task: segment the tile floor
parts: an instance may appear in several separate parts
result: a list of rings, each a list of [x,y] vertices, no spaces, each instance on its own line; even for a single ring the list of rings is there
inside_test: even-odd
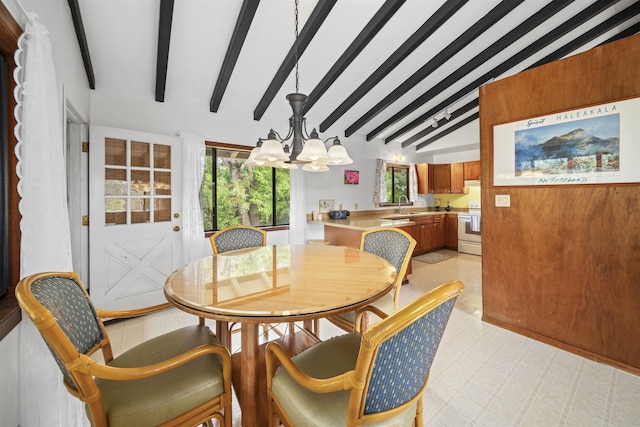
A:
[[[431,378],[424,397],[424,424],[435,426],[640,426],[640,377],[572,354],[494,326],[481,321],[481,258],[473,255],[461,254],[451,251],[442,251],[451,254],[453,258],[434,264],[414,261],[409,283],[403,287],[401,297],[404,304],[444,282],[453,279],[460,279],[465,285],[465,290],[457,302],[431,370]],[[141,341],[162,333],[194,322],[194,316],[173,309],[157,314],[107,325],[115,355]],[[321,321],[321,339],[327,339],[342,332],[329,323]],[[233,426],[239,427],[241,418],[239,406],[234,404]]]

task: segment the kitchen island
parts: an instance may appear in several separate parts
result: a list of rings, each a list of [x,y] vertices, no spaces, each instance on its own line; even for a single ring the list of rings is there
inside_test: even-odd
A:
[[[311,223],[322,224],[324,228],[324,240],[331,245],[359,248],[360,246],[362,232],[379,227],[393,227],[401,229],[410,234],[417,242],[414,252],[414,256],[444,248],[457,250],[457,214],[466,210],[439,211],[431,210],[413,210],[407,209],[399,214],[396,209],[392,210],[354,212],[348,219],[335,219],[324,217],[318,220],[307,219]],[[411,263],[406,273],[411,274]]]

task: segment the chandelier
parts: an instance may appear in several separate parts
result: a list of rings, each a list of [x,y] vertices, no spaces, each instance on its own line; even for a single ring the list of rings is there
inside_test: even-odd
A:
[[[310,134],[306,131],[306,119],[302,113],[309,96],[299,93],[299,78],[297,45],[299,35],[298,30],[298,0],[295,0],[295,85],[296,92],[286,96],[293,112],[289,120],[289,132],[283,139],[279,133],[271,129],[266,139],[259,139],[246,162],[247,165],[268,166],[292,169],[297,169],[299,164],[303,164],[302,169],[306,171],[317,172],[329,171],[329,165],[344,165],[354,163],[336,135],[322,141],[314,128]],[[324,144],[333,140],[331,147],[327,150]]]

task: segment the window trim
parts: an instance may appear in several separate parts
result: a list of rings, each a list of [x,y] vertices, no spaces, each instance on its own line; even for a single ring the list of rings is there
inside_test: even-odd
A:
[[[407,169],[407,173],[408,193],[410,193],[411,185],[410,178],[411,176],[410,171],[411,165],[407,164],[400,163],[386,162],[386,167],[399,168]],[[379,204],[380,207],[399,206],[413,206],[413,202],[409,201],[409,197],[406,198],[408,199],[407,203],[402,203],[400,204],[392,201],[388,201],[384,203]]]
[[[205,140],[205,144],[206,148],[217,148],[240,151],[250,152],[254,147],[250,146],[235,144],[225,143]],[[273,231],[288,230],[290,229],[290,223],[285,225],[276,225],[262,226],[257,227],[267,232]],[[215,230],[205,231],[205,237],[209,237],[214,234],[220,230]],[[274,195],[276,190],[273,190]]]
[[[9,279],[11,284],[7,295],[0,302],[0,341],[21,321],[21,312],[15,296],[15,286],[19,279],[20,229],[20,216],[18,208],[19,198],[17,192],[17,177],[15,171],[17,160],[14,153],[14,148],[17,142],[13,132],[8,132],[9,157],[8,162],[9,176],[8,185],[9,191],[8,198],[9,228],[14,231],[9,235]],[[15,84],[13,77],[13,72],[15,68],[15,63],[13,57],[22,30],[4,4],[0,2],[0,53],[5,59],[8,65],[7,80],[8,89],[7,97],[8,129],[13,129],[16,124],[14,115],[10,113],[14,110],[16,104],[13,95]]]

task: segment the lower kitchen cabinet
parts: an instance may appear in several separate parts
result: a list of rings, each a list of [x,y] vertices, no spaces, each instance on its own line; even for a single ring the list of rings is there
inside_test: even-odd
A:
[[[444,216],[445,224],[445,241],[444,246],[449,249],[458,251],[458,222],[456,214],[448,214]]]
[[[445,221],[442,219],[447,215],[435,215],[433,222],[433,246],[428,250],[433,250],[445,247],[445,226],[446,228]]]

